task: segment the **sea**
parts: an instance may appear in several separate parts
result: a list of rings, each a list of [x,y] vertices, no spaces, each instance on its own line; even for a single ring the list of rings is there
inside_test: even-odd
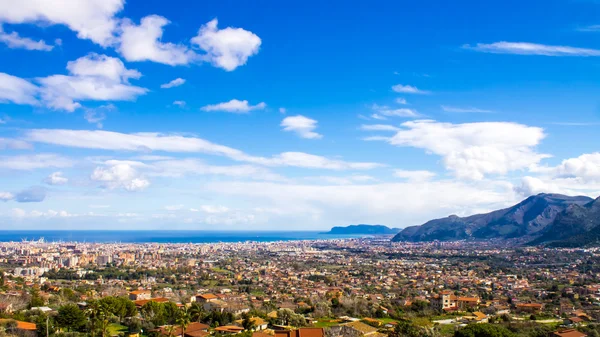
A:
[[[122,230],[116,231],[102,230],[4,230],[0,232],[0,242],[37,241],[41,239],[46,242],[72,242],[105,243],[193,243],[246,242],[250,241],[265,242],[307,240],[323,240],[356,238],[365,237],[364,235],[334,235],[313,231],[188,231],[184,230],[168,231],[164,230],[142,231],[132,231]]]

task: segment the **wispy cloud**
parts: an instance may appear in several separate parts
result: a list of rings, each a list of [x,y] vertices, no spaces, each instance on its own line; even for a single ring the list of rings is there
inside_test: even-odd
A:
[[[475,45],[464,44],[462,48],[480,52],[504,54],[531,55],[556,56],[600,56],[600,50],[567,46],[557,46],[523,42],[510,42],[502,41],[489,44],[479,43]]]
[[[441,107],[443,111],[447,112],[458,113],[491,113],[494,111],[472,107],[460,108],[462,107],[454,107],[442,105]]]
[[[595,25],[591,25],[577,28],[576,30],[578,31],[585,32],[600,32],[600,24],[593,24]]]
[[[381,116],[394,117],[422,117],[417,111],[413,109],[403,108],[399,108],[395,109],[388,106],[381,106],[374,103],[371,107],[376,113],[370,117],[381,120],[385,120],[386,118]]]
[[[160,87],[164,89],[176,87],[183,85],[186,81],[185,79],[181,78],[177,78],[167,83],[161,85]]]
[[[228,102],[225,102],[212,105],[208,105],[201,108],[204,111],[221,111],[233,113],[241,113],[239,114],[248,113],[254,110],[262,110],[266,107],[266,103],[261,102],[253,106],[249,104],[248,100],[241,100],[233,99]]]
[[[600,125],[600,122],[553,122],[549,124],[563,126],[596,126]]]
[[[400,93],[413,94],[426,94],[430,93],[429,91],[421,90],[414,86],[408,85],[397,84],[391,87],[394,92]]]

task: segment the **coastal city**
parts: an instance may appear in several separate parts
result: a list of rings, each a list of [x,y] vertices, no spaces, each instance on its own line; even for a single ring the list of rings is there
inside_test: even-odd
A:
[[[583,249],[515,248],[503,242],[465,242],[391,243],[388,236],[367,238],[296,241],[195,244],[45,242],[41,241],[8,242],[0,243],[0,265],[2,269],[0,304],[3,325],[7,331],[24,336],[64,335],[201,337],[226,335],[264,337],[413,336],[541,336],[571,337],[598,336],[600,329],[595,323],[600,317],[600,251],[594,248]]]

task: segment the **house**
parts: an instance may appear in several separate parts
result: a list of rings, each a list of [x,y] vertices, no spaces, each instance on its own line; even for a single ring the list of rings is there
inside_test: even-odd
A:
[[[15,330],[22,333],[26,333],[30,335],[37,335],[37,327],[35,323],[26,322],[9,319],[0,319],[0,327],[4,327],[11,322],[16,322]]]
[[[520,314],[523,313],[527,313],[534,314],[539,313],[541,312],[543,308],[543,304],[535,303],[520,303],[516,305],[516,312]]]
[[[571,317],[565,319],[563,324],[567,326],[574,326],[579,325],[584,322],[584,319],[579,317]]]
[[[147,300],[151,298],[151,291],[149,290],[136,290],[129,293],[129,299],[133,301],[142,300]]]
[[[457,307],[457,302],[458,298],[450,291],[444,291],[439,294],[435,295],[430,301],[432,307],[437,310],[441,311],[442,310],[446,310]]]
[[[207,303],[219,300],[219,297],[213,294],[209,293],[205,294],[199,294],[195,296],[196,300],[196,302],[203,303]]]
[[[268,327],[268,322],[259,317],[251,317],[250,320],[252,321],[254,328],[251,330],[256,331],[266,330]],[[243,319],[240,319],[235,321],[236,325],[241,327],[243,323]]]
[[[275,331],[275,337],[325,337],[325,333],[323,328],[300,328],[295,330],[279,330]]]
[[[215,332],[222,334],[236,334],[240,333],[244,331],[245,330],[241,327],[229,325],[227,326],[222,326],[215,328]]]
[[[567,330],[557,331],[553,333],[553,337],[587,337],[587,335],[581,332],[574,329],[569,329]]]

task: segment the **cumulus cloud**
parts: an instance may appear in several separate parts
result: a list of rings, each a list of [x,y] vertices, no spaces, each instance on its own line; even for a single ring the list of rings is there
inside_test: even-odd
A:
[[[406,99],[404,98],[396,98],[395,101],[398,104],[404,105],[408,104]]]
[[[421,90],[414,86],[398,84],[391,87],[394,92],[400,93],[413,94],[427,94],[431,92],[427,91]]]
[[[62,172],[58,171],[50,174],[44,181],[46,184],[53,185],[63,185],[67,183],[68,182],[68,178],[64,177]]]
[[[207,105],[201,108],[204,111],[210,112],[211,111],[221,111],[226,112],[243,114],[255,110],[262,110],[266,107],[266,103],[261,102],[253,106],[246,100],[241,101],[236,99],[229,100],[231,101],[211,105]]]
[[[237,149],[218,144],[196,137],[186,137],[178,135],[167,135],[156,133],[139,133],[129,134],[97,130],[93,131],[83,130],[49,129],[33,129],[25,132],[25,139],[34,142],[78,148],[133,151],[160,151],[180,153],[203,153],[227,157],[233,160],[268,166],[286,166],[340,170],[349,169],[370,169],[383,166],[381,164],[370,162],[349,162],[301,152],[286,152],[270,157],[262,157],[249,155]]]
[[[54,47],[45,43],[47,42],[41,40],[36,41],[30,38],[25,37],[21,37],[17,32],[8,33],[4,31],[2,26],[0,24],[0,43],[6,44],[9,48],[14,49],[21,49],[43,51],[51,51]]]
[[[181,100],[177,100],[173,102],[173,104],[181,108],[185,107],[186,106],[186,102]]]
[[[226,70],[231,71],[242,65],[246,64],[248,58],[258,53],[261,43],[261,39],[255,34],[249,31],[239,28],[228,27],[224,29],[217,29],[218,19],[214,19],[201,27],[197,35],[191,39],[192,43],[207,53],[201,57],[215,66]]]
[[[496,174],[503,175],[511,171],[532,168],[549,155],[536,153],[535,148],[545,136],[543,129],[515,123],[501,122],[491,122],[456,124],[438,122],[427,120],[422,120],[402,123],[403,129],[387,140],[390,144],[398,146],[409,146],[423,149],[431,153],[441,156],[445,167],[461,178],[481,179],[488,174]]]
[[[319,139],[324,137],[320,134],[313,131],[317,128],[317,121],[306,117],[301,115],[295,116],[290,116],[283,119],[280,125],[282,126],[284,131],[294,132],[295,133],[302,138],[311,139]]]
[[[6,192],[0,191],[0,201],[4,201],[4,202],[15,199],[14,198],[14,195],[12,193],[8,192]]]
[[[464,44],[463,48],[486,53],[508,54],[527,55],[560,56],[600,56],[600,50],[574,47],[568,46],[557,46],[523,42],[510,42],[502,41],[489,44],[479,43],[472,45]]]
[[[67,66],[70,75],[55,75],[36,79],[42,84],[40,89],[42,99],[47,106],[53,109],[71,111],[81,107],[80,101],[90,100],[95,101],[121,101],[134,100],[139,96],[144,94],[149,90],[129,84],[129,79],[136,79],[142,76],[137,70],[128,70],[120,59],[92,53],[73,61],[69,62]]]
[[[101,182],[103,187],[110,189],[122,188],[128,191],[140,191],[145,189],[150,185],[150,181],[141,176],[132,163],[120,162],[104,167],[97,167],[90,176],[90,179],[94,181]]]
[[[89,39],[102,46],[107,46],[115,42],[114,34],[117,23],[115,15],[123,9],[125,0],[70,0],[58,1],[36,0],[23,0],[21,1],[0,1],[0,22],[16,24],[27,23],[34,23],[44,25],[64,25],[76,32],[78,37],[82,39]]]
[[[177,87],[183,85],[186,81],[185,79],[181,78],[177,78],[173,80],[160,86],[162,88],[170,88]]]
[[[188,64],[194,61],[197,57],[196,53],[191,50],[186,46],[181,44],[165,43],[161,41],[163,33],[163,27],[171,23],[166,18],[156,15],[150,15],[141,19],[140,25],[136,25],[130,19],[125,19],[121,25],[120,43],[118,49],[122,56],[129,61],[151,61],[166,64],[171,66]]]

